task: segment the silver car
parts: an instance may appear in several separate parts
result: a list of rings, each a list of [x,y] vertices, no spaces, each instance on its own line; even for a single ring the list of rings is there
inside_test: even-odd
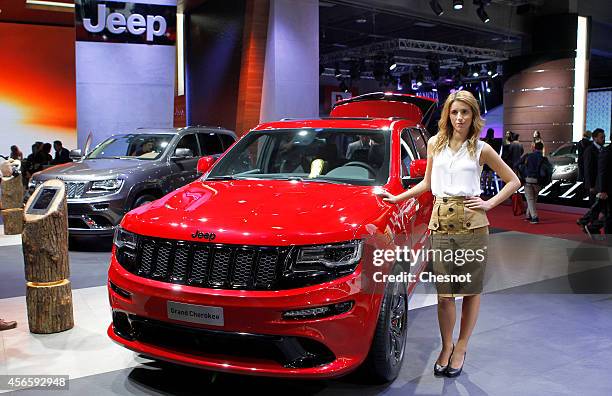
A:
[[[568,143],[561,146],[549,155],[549,160],[554,168],[552,178],[552,180],[561,180],[571,182],[576,182],[578,177],[578,142]]]
[[[67,197],[69,230],[70,236],[104,235],[112,235],[125,213],[134,208],[157,199],[178,188],[193,181],[199,176],[196,169],[199,156],[219,155],[235,142],[236,136],[234,132],[220,128],[206,127],[188,127],[177,129],[139,129],[133,133],[114,135],[96,146],[93,150],[79,161],[55,166],[34,174],[28,186],[30,194],[41,183],[50,179],[60,179],[64,181],[67,189]]]

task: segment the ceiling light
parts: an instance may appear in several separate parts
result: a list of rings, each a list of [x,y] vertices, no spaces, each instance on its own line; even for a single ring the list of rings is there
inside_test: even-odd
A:
[[[74,12],[75,4],[73,3],[68,3],[56,1],[36,0],[26,0],[26,7],[29,8],[45,10],[52,11],[57,11]]]
[[[392,71],[396,69],[397,67],[397,63],[393,63],[389,68],[390,71]]]
[[[453,0],[453,7],[455,10],[459,10],[463,8],[464,2],[463,0]]]
[[[429,3],[432,10],[437,16],[441,16],[442,15],[444,11],[440,4],[439,4],[438,0],[431,0]]]
[[[357,18],[355,22],[361,24],[363,24],[367,22],[367,19],[363,18],[359,18],[358,20]]]
[[[481,5],[477,10],[477,14],[483,23],[487,23],[491,20],[490,19],[484,8],[484,5]]]

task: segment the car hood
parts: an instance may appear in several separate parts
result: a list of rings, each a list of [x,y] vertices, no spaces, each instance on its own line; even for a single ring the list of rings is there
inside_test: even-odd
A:
[[[133,210],[123,219],[122,226],[134,233],[156,237],[184,240],[206,240],[193,238],[196,232],[215,233],[214,243],[280,246],[299,244],[317,244],[343,241],[361,237],[360,233],[374,228],[364,226],[379,219],[389,207],[373,194],[373,187],[355,186],[310,182],[267,180],[237,180],[233,181],[196,181],[152,203]]]
[[[83,180],[102,179],[110,177],[115,177],[122,174],[128,174],[141,171],[144,168],[150,169],[151,165],[157,162],[140,160],[122,159],[93,159],[54,166],[37,173],[36,180],[45,180],[55,178],[60,178],[63,180]]]

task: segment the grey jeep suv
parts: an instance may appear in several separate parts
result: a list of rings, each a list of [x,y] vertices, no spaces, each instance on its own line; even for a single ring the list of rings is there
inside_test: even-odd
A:
[[[156,199],[194,180],[199,176],[196,169],[199,157],[222,154],[236,139],[234,132],[220,128],[204,127],[189,127],[177,129],[139,129],[133,133],[114,135],[99,144],[80,161],[51,167],[33,175],[28,186],[31,193],[37,185],[49,179],[60,179],[65,182],[67,190],[69,232],[71,236],[102,235],[112,235],[115,227],[129,210]]]

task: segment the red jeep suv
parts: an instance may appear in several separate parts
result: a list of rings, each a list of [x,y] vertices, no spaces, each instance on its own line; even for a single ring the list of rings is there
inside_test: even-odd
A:
[[[419,124],[434,110],[435,100],[408,95],[376,93],[359,96],[336,104],[329,119],[287,120],[259,125],[230,148],[218,161],[204,156],[197,165],[204,177],[155,201],[127,213],[116,232],[108,282],[113,321],[107,333],[117,343],[153,358],[213,370],[254,375],[302,378],[323,378],[343,375],[366,363],[376,379],[390,381],[398,375],[404,355],[407,325],[408,298],[415,283],[405,282],[381,282],[382,275],[422,271],[424,263],[411,263],[409,270],[388,259],[382,264],[372,261],[377,249],[418,248],[426,244],[427,224],[433,205],[431,193],[399,204],[387,204],[374,191],[381,188],[396,194],[421,180],[425,172],[428,132]]]

